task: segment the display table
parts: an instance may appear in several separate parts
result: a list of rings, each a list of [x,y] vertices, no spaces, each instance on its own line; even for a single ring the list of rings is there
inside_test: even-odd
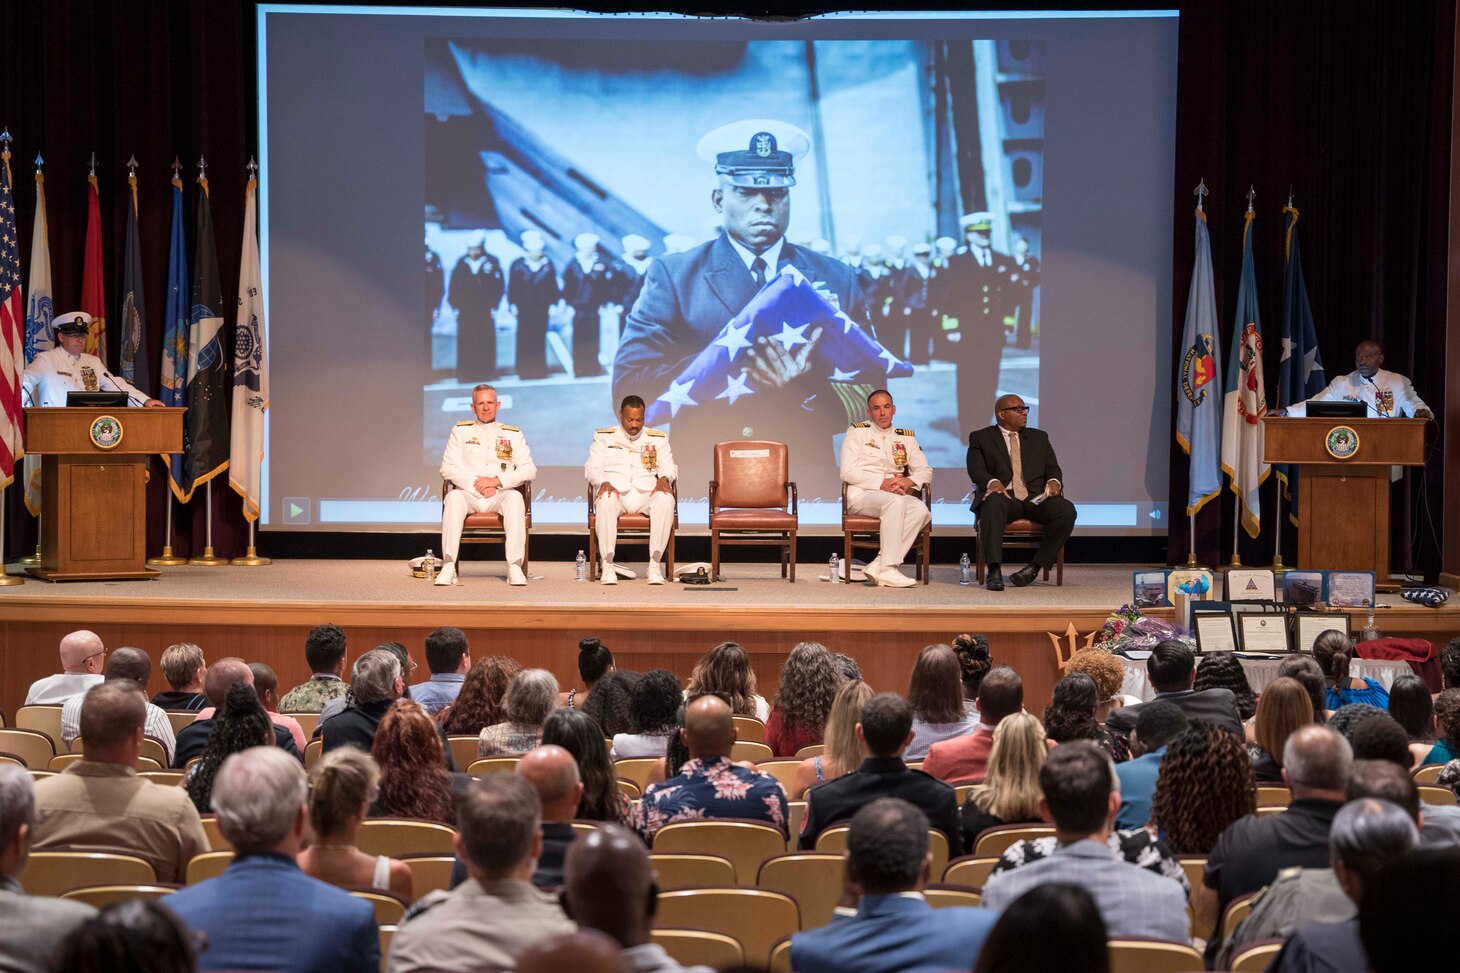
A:
[[[1351,662],[1350,675],[1357,678],[1370,678],[1380,683],[1387,692],[1399,675],[1414,672],[1409,664],[1401,661],[1380,661],[1355,658]],[[1125,668],[1125,678],[1122,690],[1124,694],[1146,702],[1155,697],[1155,692],[1149,682],[1145,661],[1116,656]],[[1269,659],[1240,659],[1249,683],[1255,694],[1261,694],[1267,685],[1276,678],[1283,657],[1279,656]],[[1198,657],[1198,666],[1202,660]]]

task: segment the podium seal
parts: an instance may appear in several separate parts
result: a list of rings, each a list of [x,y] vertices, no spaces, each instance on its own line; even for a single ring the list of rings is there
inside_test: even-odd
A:
[[[1330,429],[1325,439],[1325,447],[1328,453],[1336,459],[1347,460],[1356,455],[1360,447],[1360,440],[1356,431],[1351,426],[1341,425]]]
[[[123,438],[124,430],[122,425],[116,417],[109,415],[103,415],[96,418],[92,423],[89,430],[90,442],[99,449],[108,450],[112,449],[119,445]]]

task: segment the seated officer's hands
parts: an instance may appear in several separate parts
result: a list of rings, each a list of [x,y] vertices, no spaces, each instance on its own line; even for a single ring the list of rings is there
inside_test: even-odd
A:
[[[619,495],[620,491],[613,487],[611,483],[605,481],[600,486],[597,492],[596,496],[601,497],[610,494],[615,495]]]
[[[657,492],[672,493],[672,488],[670,483],[666,477],[659,477],[656,482],[653,492]]]

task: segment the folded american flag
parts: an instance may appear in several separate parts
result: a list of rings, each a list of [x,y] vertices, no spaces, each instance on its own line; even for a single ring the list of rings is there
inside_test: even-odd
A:
[[[789,352],[810,341],[808,335],[819,324],[824,332],[813,354],[821,369],[829,372],[828,382],[882,385],[886,379],[911,376],[914,366],[898,358],[825,297],[801,271],[788,263],[714,338],[646,410],[645,424],[657,425],[676,418],[680,412],[720,398],[733,405],[738,398],[756,395],[757,388],[743,353],[761,336],[779,342]]]

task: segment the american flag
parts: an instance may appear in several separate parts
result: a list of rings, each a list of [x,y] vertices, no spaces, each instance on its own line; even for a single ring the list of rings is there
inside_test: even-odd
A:
[[[24,366],[24,318],[18,244],[18,227],[11,183],[9,143],[11,139],[7,131],[0,138],[4,148],[0,155],[0,489],[8,486],[13,480],[17,460],[23,455],[22,377]]]

